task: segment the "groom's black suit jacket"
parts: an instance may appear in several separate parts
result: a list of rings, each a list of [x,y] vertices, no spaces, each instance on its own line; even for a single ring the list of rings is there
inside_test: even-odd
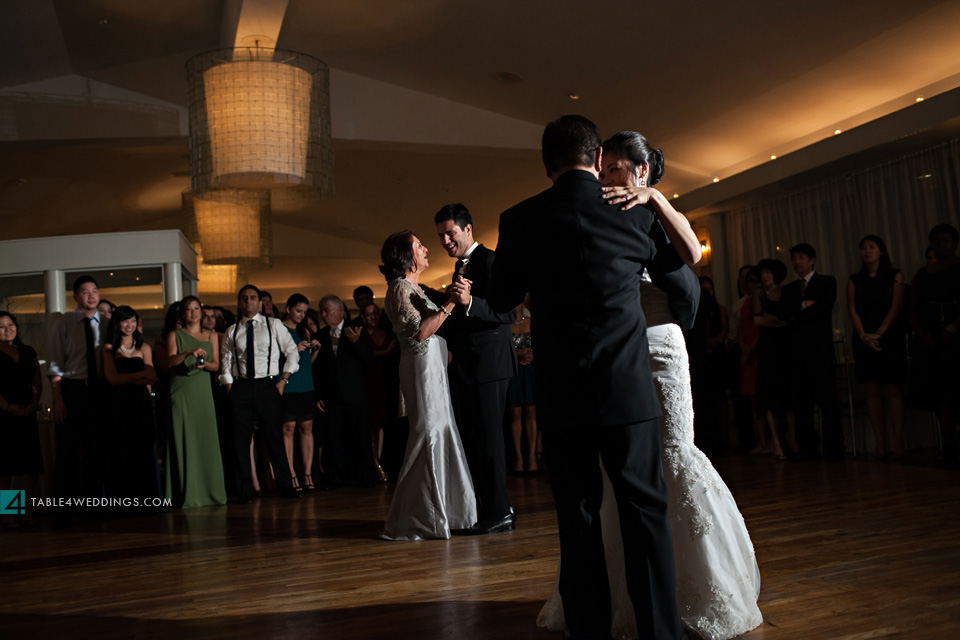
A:
[[[471,253],[463,275],[471,281],[472,301],[468,317],[465,306],[456,306],[446,328],[446,336],[453,355],[452,369],[454,374],[467,384],[476,384],[512,378],[517,372],[517,362],[512,340],[511,324],[515,318],[514,309],[496,314],[485,299],[489,294],[495,253],[481,244]]]
[[[561,174],[552,188],[502,213],[490,303],[495,310],[507,310],[531,292],[533,348],[536,354],[536,407],[558,515],[562,569],[558,580],[567,627],[574,637],[609,637],[611,600],[601,552],[603,544],[597,522],[602,495],[599,464],[601,459],[613,485],[624,546],[625,573],[640,637],[681,638],[682,633],[675,595],[672,539],[667,514],[667,493],[662,471],[657,420],[661,412],[652,377],[645,319],[641,306],[640,281],[642,271],[648,267],[656,285],[667,292],[680,325],[690,325],[699,302],[700,284],[672,250],[652,212],[644,206],[622,211],[602,199],[601,183],[589,172],[577,170]]]
[[[600,197],[602,184],[589,172],[577,170],[563,173],[551,188],[501,214],[497,258],[493,270],[493,286],[488,301],[494,310],[505,311],[518,304],[529,290],[534,320],[532,330],[537,366],[535,381],[538,417],[546,428],[584,428],[635,423],[657,417],[661,413],[650,370],[645,318],[641,307],[639,283],[643,268],[649,268],[655,284],[671,296],[673,309],[681,326],[691,324],[699,303],[700,287],[695,275],[678,259],[650,208],[639,206],[623,212]]]

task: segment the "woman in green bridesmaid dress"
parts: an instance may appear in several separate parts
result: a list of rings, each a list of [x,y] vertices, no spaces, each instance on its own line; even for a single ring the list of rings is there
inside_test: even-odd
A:
[[[203,371],[217,371],[219,367],[219,341],[216,333],[201,329],[201,302],[194,296],[187,296],[181,301],[180,312],[181,328],[169,334],[167,342],[170,370],[170,386],[172,429],[168,442],[165,495],[173,501],[174,506],[186,508],[209,505],[221,505],[227,502],[222,469],[214,404],[209,378]]]

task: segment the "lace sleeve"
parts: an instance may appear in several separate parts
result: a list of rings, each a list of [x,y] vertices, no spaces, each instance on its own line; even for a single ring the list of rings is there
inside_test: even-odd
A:
[[[416,288],[405,280],[398,279],[390,283],[385,304],[387,316],[393,324],[394,330],[400,340],[401,349],[413,351],[417,353],[426,353],[428,347],[425,341],[421,344],[414,337],[418,332],[422,318],[430,315],[428,302]]]

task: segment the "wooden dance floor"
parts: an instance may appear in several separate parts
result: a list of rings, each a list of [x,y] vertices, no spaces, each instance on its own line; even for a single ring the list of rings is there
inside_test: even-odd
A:
[[[538,610],[549,592],[559,556],[556,523],[546,477],[510,478],[510,490],[518,515],[518,529],[511,533],[415,543],[387,542],[377,539],[394,485],[313,493],[296,502],[266,496],[250,505],[195,509],[151,518],[82,520],[66,531],[53,531],[45,520],[37,529],[2,532],[0,627],[3,638],[300,638],[539,639],[559,636],[534,626]],[[960,633],[960,477],[957,471],[864,461],[781,463],[765,458],[725,458],[717,465],[738,500],[754,541],[763,579],[760,606],[766,622],[744,639],[956,638]]]

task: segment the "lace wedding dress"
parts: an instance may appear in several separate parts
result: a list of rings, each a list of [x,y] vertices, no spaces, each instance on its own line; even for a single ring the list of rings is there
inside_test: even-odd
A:
[[[468,528],[477,522],[476,501],[469,470],[452,409],[447,374],[447,351],[445,339],[435,335],[419,343],[414,338],[422,319],[439,312],[439,308],[428,299],[420,288],[403,279],[397,279],[390,283],[385,303],[385,311],[399,339],[401,353],[399,370],[401,390],[410,424],[410,429],[404,460],[381,538],[392,540],[449,539],[451,529]]]
[[[762,618],[757,602],[760,586],[760,575],[752,544],[743,519],[730,492],[706,456],[694,446],[693,413],[688,361],[682,332],[672,319],[666,295],[645,278],[641,287],[642,305],[647,320],[652,372],[663,410],[660,424],[663,467],[669,495],[669,510],[675,558],[677,600],[680,614],[686,628],[703,638],[723,640],[745,633],[761,624]],[[612,612],[612,635],[620,640],[637,638],[636,624],[624,574],[623,547],[612,485],[604,472],[604,492],[600,515],[611,592]],[[555,579],[551,595],[538,616],[537,625],[554,630],[564,629],[563,608]]]

